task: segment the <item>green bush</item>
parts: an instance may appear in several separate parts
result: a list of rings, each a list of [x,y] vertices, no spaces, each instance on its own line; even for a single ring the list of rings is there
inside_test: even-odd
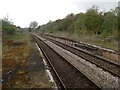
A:
[[[9,22],[2,20],[2,30],[8,34],[14,34],[16,30],[16,27]]]

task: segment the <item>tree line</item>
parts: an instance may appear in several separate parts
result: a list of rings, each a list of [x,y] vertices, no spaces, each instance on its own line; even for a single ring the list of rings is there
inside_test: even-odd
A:
[[[93,6],[93,7],[88,9],[85,13],[81,13],[74,15],[73,13],[69,14],[64,18],[63,19],[59,19],[53,22],[54,21],[49,21],[48,23],[43,25],[38,28],[41,32],[48,32],[52,33],[58,31],[73,33],[79,33],[81,31],[87,31],[85,32],[90,33],[96,35],[104,34],[106,35],[108,33],[112,34],[113,32],[117,32],[118,30],[118,26],[119,26],[118,22],[119,14],[119,9],[120,11],[119,7],[117,7],[114,9],[108,10],[110,11],[104,12],[100,11],[97,6]]]

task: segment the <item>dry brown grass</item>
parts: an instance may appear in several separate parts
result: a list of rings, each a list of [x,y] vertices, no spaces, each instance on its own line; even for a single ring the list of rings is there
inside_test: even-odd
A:
[[[15,38],[10,39],[12,38],[8,39],[8,37],[3,43],[3,44],[4,49],[3,47],[4,52],[3,50],[2,61],[2,71],[3,75],[7,73],[10,69],[13,69],[17,67],[15,66],[19,66],[23,67],[26,66],[27,63],[25,62],[28,60],[29,50],[29,34],[27,37],[25,36],[22,37],[20,41],[20,37],[18,41],[17,38],[13,39]],[[12,87],[19,86],[20,83],[24,85],[25,85],[26,81],[27,81],[25,77],[27,77],[26,74],[27,76],[26,72],[22,71],[21,72],[23,72],[22,74],[18,72],[20,72],[20,71],[18,71],[13,79],[11,80],[5,85],[2,87],[8,88]],[[25,37],[24,39],[22,38]]]

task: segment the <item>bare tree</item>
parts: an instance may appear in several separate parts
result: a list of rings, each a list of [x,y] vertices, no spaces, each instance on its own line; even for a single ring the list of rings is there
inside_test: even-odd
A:
[[[38,27],[38,23],[35,21],[33,21],[31,22],[29,27],[33,29],[36,29]]]

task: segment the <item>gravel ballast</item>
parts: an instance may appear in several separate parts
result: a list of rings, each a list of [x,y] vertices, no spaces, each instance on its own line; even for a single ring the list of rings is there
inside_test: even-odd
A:
[[[109,88],[118,89],[119,87],[119,78],[110,74],[109,72],[105,71],[104,70],[89,62],[84,59],[83,59],[68,51],[63,49],[63,48],[60,47],[56,45],[49,41],[48,41],[45,39],[41,37],[39,37],[42,41],[43,39],[43,41],[57,52],[69,62],[73,65],[82,73],[86,76],[93,82],[98,86],[101,88]]]

